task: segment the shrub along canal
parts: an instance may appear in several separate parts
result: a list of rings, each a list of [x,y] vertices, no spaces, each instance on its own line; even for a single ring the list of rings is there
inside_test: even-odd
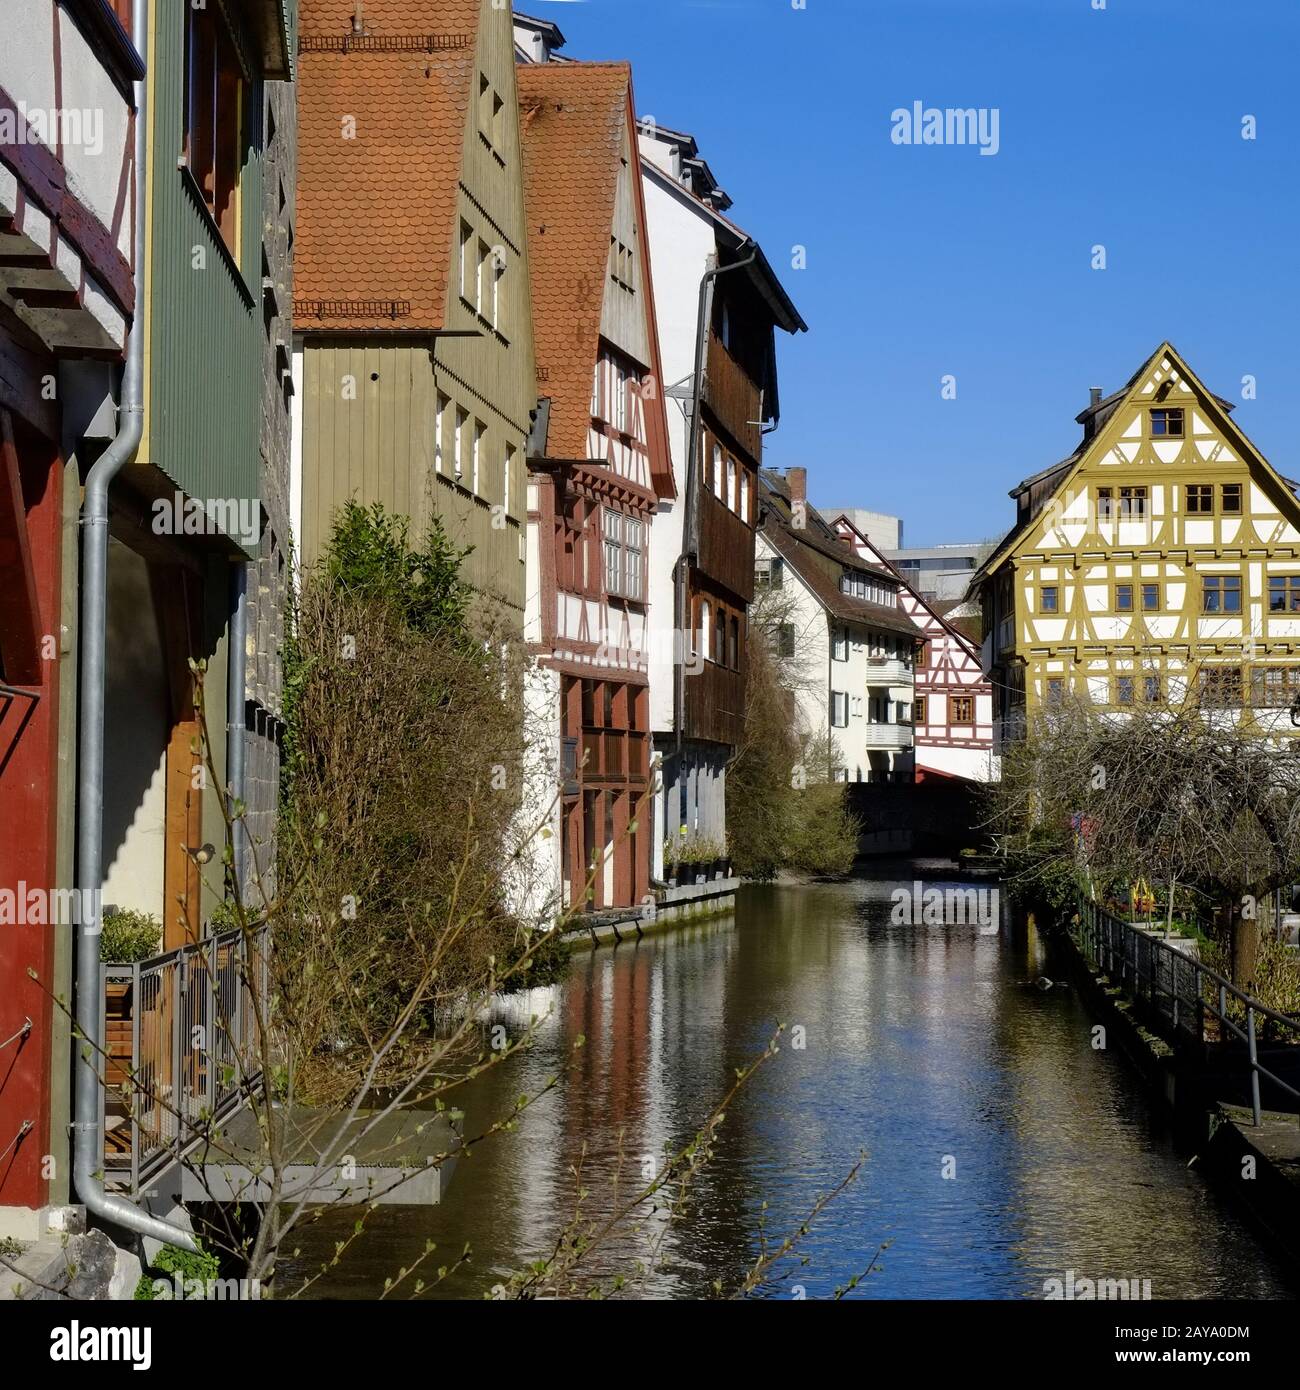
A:
[[[756,1257],[760,1228],[779,1241],[867,1150],[860,1176],[822,1213],[801,1249],[811,1264],[778,1266],[760,1295],[824,1297],[864,1268],[883,1241],[891,1244],[855,1297],[1044,1298],[1050,1280],[1149,1280],[1152,1298],[1294,1298],[1297,1282],[1188,1160],[1122,1056],[1092,1047],[1092,1020],[1071,991],[1034,986],[1054,965],[1040,938],[1022,925],[901,924],[890,920],[895,887],[945,887],[922,866],[897,866],[898,880],[859,878],[841,884],[744,889],[735,916],[577,955],[563,984],[503,1004],[497,1019],[516,1031],[532,1011],[542,1015],[535,1047],[490,1072],[467,1098],[467,1133],[475,1133],[561,1071],[557,1086],[521,1117],[516,1132],[494,1136],[458,1165],[444,1206],[426,1210],[383,1207],[370,1216],[368,1232],[313,1294],[371,1298],[433,1238],[439,1246],[425,1277],[471,1244],[472,1260],[430,1293],[434,1297],[475,1296],[550,1247],[572,1213],[580,1159],[588,1215],[609,1206],[622,1143],[624,1193],[640,1176],[642,1158],[686,1142],[744,1065],[760,1053],[780,1020],[788,1026],[780,1051],[733,1106],[719,1134],[715,1159],[696,1180],[691,1214],[663,1237],[664,1268],[649,1275],[641,1291],[658,1296],[708,1295],[715,1278],[733,1286]],[[330,1212],[304,1235],[300,1256],[281,1262],[286,1293],[350,1232],[356,1213]],[[607,1277],[631,1270],[646,1242],[630,1233],[602,1248],[591,1268]],[[563,1069],[580,1034],[587,1042]]]

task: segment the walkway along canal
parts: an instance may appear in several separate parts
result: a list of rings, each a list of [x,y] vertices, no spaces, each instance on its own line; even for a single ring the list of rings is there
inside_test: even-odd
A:
[[[369,1217],[369,1231],[313,1295],[371,1298],[433,1238],[440,1250],[425,1268],[451,1262],[467,1242],[473,1257],[431,1295],[472,1298],[551,1245],[574,1206],[571,1167],[585,1153],[588,1212],[608,1204],[622,1130],[626,1185],[639,1176],[639,1159],[684,1142],[726,1091],[734,1070],[760,1053],[779,1019],[788,1026],[781,1053],[762,1070],[722,1126],[715,1160],[696,1181],[694,1212],[664,1241],[665,1268],[651,1273],[644,1292],[667,1297],[706,1296],[716,1278],[733,1285],[753,1259],[765,1201],[769,1236],[780,1240],[867,1150],[860,1178],[822,1214],[802,1249],[812,1263],[785,1267],[761,1293],[822,1298],[863,1268],[882,1241],[893,1242],[855,1297],[1044,1298],[1050,1279],[1149,1279],[1152,1298],[1294,1298],[1298,1283],[1180,1151],[1124,1057],[1091,1047],[1092,1020],[1072,991],[1034,985],[1057,965],[1033,930],[1006,922],[986,935],[976,925],[891,923],[891,892],[918,879],[943,888],[923,864],[896,865],[897,880],[859,878],[843,884],[743,889],[733,917],[576,955],[564,984],[505,1005],[499,1019],[513,1028],[550,1009],[533,1049],[494,1070],[469,1098],[467,1132],[473,1133],[556,1073],[579,1034],[587,1041],[559,1086],[522,1117],[517,1132],[493,1137],[458,1165],[444,1206],[429,1210],[381,1207]],[[351,1231],[355,1212],[324,1215],[295,1260],[281,1262],[286,1293]],[[644,1241],[627,1237],[604,1248],[592,1269],[612,1277],[644,1253]]]

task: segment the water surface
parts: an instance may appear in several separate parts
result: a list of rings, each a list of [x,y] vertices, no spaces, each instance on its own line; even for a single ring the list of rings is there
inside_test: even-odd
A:
[[[1041,991],[1029,983],[1057,966],[1032,930],[1007,924],[991,935],[972,925],[893,925],[890,881],[859,879],[845,884],[744,889],[734,917],[576,956],[564,984],[504,1003],[498,1018],[518,1030],[530,1011],[542,1016],[534,1048],[491,1072],[468,1097],[467,1132],[478,1132],[558,1073],[558,1085],[520,1118],[516,1132],[492,1137],[458,1165],[445,1204],[437,1209],[380,1208],[340,1269],[314,1291],[330,1297],[372,1297],[433,1238],[442,1263],[470,1243],[471,1262],[433,1292],[439,1297],[478,1297],[510,1270],[549,1249],[574,1210],[574,1166],[582,1162],[588,1213],[609,1207],[620,1170],[625,1192],[647,1158],[687,1141],[744,1065],[761,1052],[779,1022],[788,1028],[781,1049],[730,1110],[686,1221],[663,1234],[663,1264],[638,1287],[645,1296],[687,1297],[707,1294],[717,1278],[732,1288],[756,1258],[760,1228],[779,1241],[867,1153],[859,1178],[825,1210],[800,1248],[810,1264],[779,1266],[758,1292],[762,1295],[824,1297],[868,1265],[882,1242],[889,1248],[853,1297],[1042,1298],[1045,1280],[1067,1276],[1150,1280],[1153,1298],[1292,1297],[1298,1291],[1285,1270],[1188,1162],[1123,1057],[1092,1047],[1093,1022],[1071,991]],[[302,1241],[302,1255],[285,1270],[287,1287],[352,1227],[352,1217],[332,1212]],[[630,1270],[646,1250],[646,1234],[628,1234],[603,1248],[592,1270],[607,1277]]]

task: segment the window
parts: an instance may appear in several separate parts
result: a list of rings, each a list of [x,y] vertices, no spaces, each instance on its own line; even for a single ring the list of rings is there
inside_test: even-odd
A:
[[[1221,512],[1225,515],[1240,515],[1242,511],[1242,484],[1222,484],[1221,489]]]
[[[1213,613],[1239,613],[1241,609],[1241,576],[1223,575],[1203,576],[1203,612],[1208,614]]]
[[[605,506],[605,592],[640,603],[645,585],[645,528],[640,517],[628,517]],[[708,604],[700,612],[706,628],[708,625]],[[705,656],[709,656],[709,645],[703,628],[705,639],[701,649]]]
[[[643,523],[637,517],[624,517],[624,552],[623,563],[625,596],[639,602],[643,596]]]
[[[1184,411],[1180,408],[1162,408],[1152,410],[1150,416],[1152,437],[1184,437]]]
[[[453,463],[454,475],[459,482],[462,478],[463,473],[465,434],[468,421],[468,413],[462,409],[456,408],[455,419],[453,450]]]
[[[926,725],[928,716],[928,696],[916,696],[913,705],[913,723],[917,725]]]
[[[750,517],[750,508],[749,499],[750,493],[748,473],[742,466],[740,472],[739,485],[740,489],[738,511],[742,519],[749,523]]]
[[[444,431],[447,420],[447,413],[450,406],[450,400],[445,394],[438,392],[436,399],[435,436],[435,471],[441,474],[444,470]]]
[[[480,313],[489,320],[494,328],[498,328],[501,320],[502,286],[505,269],[505,256],[502,247],[495,246],[488,249],[480,268]]]
[[[1196,513],[1207,514],[1213,514],[1214,488],[1210,485],[1192,485],[1186,487],[1186,511],[1190,514]]]
[[[473,304],[477,291],[476,285],[477,267],[472,258],[472,252],[474,237],[473,232],[468,223],[462,220],[460,231],[459,268],[459,288],[462,299]]]
[[[503,464],[503,476],[502,505],[508,515],[511,510],[511,486],[514,467],[515,450],[513,446],[507,446]]]
[[[713,660],[720,666],[726,666],[726,657],[728,617],[719,604],[717,609],[715,626]]]
[[[1300,667],[1282,667],[1255,668],[1252,673],[1252,705],[1261,708],[1288,708],[1300,693]]]
[[[1199,673],[1200,702],[1206,708],[1239,708],[1242,704],[1242,671],[1239,667],[1215,666],[1202,668]]]
[[[1269,577],[1269,612],[1300,612],[1300,575],[1275,575]]]
[[[1047,681],[1047,703],[1051,705],[1058,705],[1062,703],[1064,696],[1064,679],[1059,677],[1049,677]]]
[[[186,69],[185,74],[183,149],[184,160],[224,243],[237,264],[240,258],[239,199],[244,141],[247,134],[246,99],[248,88],[236,46],[219,7],[212,5],[200,8],[185,6]]]
[[[733,670],[739,670],[739,619],[733,615],[729,621],[729,656],[728,665]]]
[[[1160,587],[1158,583],[1143,583],[1141,587],[1141,605],[1143,611],[1158,611],[1160,607]]]
[[[475,494],[480,494],[480,464],[483,452],[483,443],[486,432],[486,426],[475,420],[472,439],[471,477],[471,488]]]
[[[956,724],[970,724],[974,722],[974,698],[969,696],[954,696],[951,700],[951,723]]]
[[[780,624],[777,633],[777,653],[780,658],[792,658],[795,653],[795,632],[793,624]]]
[[[1161,679],[1159,675],[1144,675],[1142,686],[1144,703],[1157,704],[1161,702]]]
[[[1146,515],[1147,487],[1123,487],[1119,488],[1120,498],[1120,520],[1131,519],[1144,519]]]
[[[771,557],[766,559],[759,559],[756,563],[756,587],[761,590],[774,590],[781,589],[783,584],[783,573],[784,561],[779,557]]]
[[[726,462],[726,472],[725,495],[724,500],[729,509],[737,510],[739,505],[736,490],[736,464],[734,459],[728,455]]]
[[[1108,487],[1097,488],[1096,499],[1096,508],[1098,521],[1110,521],[1113,516],[1113,498],[1112,489]]]
[[[831,726],[840,728],[847,727],[848,719],[848,696],[844,693],[831,691]]]
[[[1115,676],[1114,703],[1119,706],[1131,706],[1134,702],[1134,678],[1130,675]]]
[[[896,607],[896,590],[877,579],[858,572],[849,571],[841,575],[840,590],[845,594],[886,607]]]
[[[849,656],[847,630],[841,627],[833,629],[832,638],[832,656],[834,660],[847,661]]]
[[[618,594],[622,592],[622,515],[616,511],[606,508],[604,514],[605,587],[608,594]],[[703,652],[708,653],[708,604],[702,606]]]
[[[1124,583],[1115,585],[1115,612],[1131,613],[1133,609],[1133,584]]]
[[[1043,613],[1058,613],[1058,586],[1043,586],[1040,590],[1039,611]]]
[[[715,444],[713,448],[712,458],[713,474],[713,490],[716,497],[721,499],[723,494],[723,454],[719,445]]]
[[[930,664],[930,645],[928,641],[919,643],[916,650],[916,664],[918,668],[928,668]]]
[[[489,318],[491,292],[493,284],[492,273],[492,251],[485,241],[478,240],[474,301],[475,308],[480,317]]]

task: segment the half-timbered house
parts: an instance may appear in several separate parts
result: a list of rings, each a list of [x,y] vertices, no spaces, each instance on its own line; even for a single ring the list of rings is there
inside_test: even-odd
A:
[[[992,688],[982,671],[978,644],[949,622],[934,604],[921,597],[903,574],[842,511],[831,523],[842,541],[862,559],[896,571],[902,584],[899,594],[900,605],[922,634],[916,655],[912,706],[916,781],[952,778],[975,781],[996,780],[999,762],[993,751]]]
[[[1293,484],[1278,474],[1235,422],[1232,403],[1210,391],[1167,341],[1142,364],[1122,389],[1106,397],[1098,388],[1078,418],[1084,435],[1070,456],[1020,483],[1011,493],[1017,507],[1016,522],[972,580],[984,608],[983,666],[995,685],[997,735],[1013,736],[1041,709],[1073,697],[1119,713],[1144,705],[1180,704],[1187,699],[1272,735],[1293,734],[1288,712],[1300,690],[1300,507]]]
[[[627,64],[544,63],[519,66],[518,77],[539,404],[528,449],[529,586],[526,635],[539,664],[536,712],[549,719],[563,768],[558,803],[544,813],[554,821],[558,906],[599,910],[638,905],[649,890],[651,852],[648,568],[652,518],[659,501],[673,492],[643,199],[637,169],[631,74]]]

